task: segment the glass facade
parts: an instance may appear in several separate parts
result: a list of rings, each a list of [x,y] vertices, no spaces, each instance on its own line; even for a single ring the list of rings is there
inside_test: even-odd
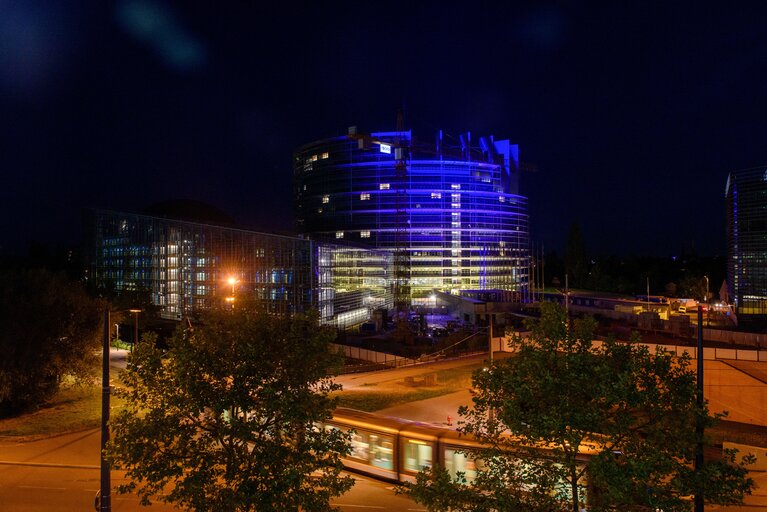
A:
[[[767,315],[767,167],[733,171],[728,177],[726,187],[728,259],[728,282],[737,315]]]
[[[506,142],[481,137],[479,147],[474,147],[462,137],[462,145],[452,148],[438,140],[437,144],[429,146],[416,143],[409,132],[385,132],[358,137],[346,136],[323,140],[303,146],[294,154],[294,189],[296,216],[299,231],[317,240],[335,240],[339,238],[394,252],[397,247],[406,251],[408,280],[412,297],[425,297],[434,289],[454,292],[469,289],[494,289],[518,291],[527,286],[528,230],[527,199],[518,193],[518,148]],[[395,171],[397,157],[406,161],[404,180]]]
[[[368,319],[372,310],[378,307],[391,308],[391,297],[386,283],[392,256],[385,252],[225,227],[138,214],[100,210],[93,212],[90,268],[97,287],[112,288],[118,293],[125,290],[146,291],[166,318],[182,319],[228,299],[246,296],[260,300],[271,313],[289,314],[318,308],[322,323],[343,327],[360,323]]]

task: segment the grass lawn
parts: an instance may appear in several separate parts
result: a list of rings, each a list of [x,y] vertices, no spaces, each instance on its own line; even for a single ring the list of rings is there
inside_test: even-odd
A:
[[[421,375],[413,376],[413,382],[409,383],[402,379],[367,384],[363,384],[358,388],[338,393],[340,406],[371,412],[402,404],[436,397],[469,388],[471,384],[471,374],[479,365],[472,365],[456,368],[434,371],[424,371]],[[426,380],[433,378],[433,384]]]
[[[13,418],[0,419],[0,437],[35,438],[100,427],[101,418],[101,385],[80,386],[66,385],[46,404],[37,409]],[[111,405],[113,410],[122,405],[122,401],[112,394]]]

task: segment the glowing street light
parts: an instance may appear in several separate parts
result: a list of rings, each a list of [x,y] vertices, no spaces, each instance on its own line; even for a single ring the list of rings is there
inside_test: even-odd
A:
[[[231,291],[233,297],[235,294],[235,286],[238,282],[237,278],[233,276],[230,276],[227,281],[230,286],[231,286]]]

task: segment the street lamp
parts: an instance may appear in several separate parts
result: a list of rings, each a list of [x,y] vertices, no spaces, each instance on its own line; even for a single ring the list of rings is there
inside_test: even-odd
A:
[[[138,333],[139,333],[138,328],[138,314],[142,312],[142,310],[140,309],[129,309],[128,311],[134,315],[134,345],[139,342]]]
[[[706,325],[709,326],[710,322],[710,316],[709,309],[710,311],[709,296],[709,278],[707,275],[703,275],[706,281],[706,289],[705,302],[707,306],[706,311]]]
[[[233,308],[234,306],[236,291],[235,287],[239,281],[236,277],[232,276],[227,278],[227,282],[231,287],[231,296],[225,297],[225,301]]]
[[[704,275],[704,279],[706,280],[706,288],[705,301],[708,305],[709,289],[709,277],[706,275]]]
[[[105,453],[106,445],[109,439],[109,430],[108,426],[110,411],[110,340],[110,327],[111,321],[110,317],[111,313],[119,313],[127,310],[116,311],[112,312],[107,304],[104,309],[104,325],[102,355],[102,403],[101,426],[101,446],[100,483],[99,500],[101,512],[111,512],[111,477],[109,464],[105,457]],[[135,332],[136,338],[138,333],[138,313],[142,313],[142,309],[129,309],[128,311],[135,315]]]

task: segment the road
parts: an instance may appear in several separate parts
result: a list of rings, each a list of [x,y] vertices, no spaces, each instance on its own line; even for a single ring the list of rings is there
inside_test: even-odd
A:
[[[99,486],[99,429],[27,442],[0,441],[0,511],[31,512],[56,510],[61,512],[93,510],[93,499]],[[394,494],[393,485],[358,475],[352,475],[357,483],[350,492],[332,502],[344,512],[385,510],[393,512],[425,512],[424,508],[408,499]],[[456,427],[458,405],[471,404],[471,396],[467,389],[455,393],[381,410],[379,414],[438,424],[446,426],[447,415],[451,415],[452,427]],[[468,359],[446,361],[373,373],[342,376],[335,379],[347,389],[395,380],[448,368],[481,364],[485,356],[478,356]],[[751,477],[757,481],[757,488],[744,507],[706,507],[710,509],[731,512],[767,512],[767,472],[752,472]],[[116,512],[146,510],[162,512],[176,509],[158,503],[148,509],[140,507],[136,496],[113,494],[113,508]],[[122,471],[112,471],[113,487],[124,481]],[[122,365],[124,354],[113,354],[113,364]]]
[[[416,377],[428,373],[449,369],[468,366],[480,367],[487,358],[487,354],[479,354],[470,357],[446,360],[430,363],[418,364],[411,366],[379,371],[362,373],[341,375],[334,378],[335,382],[341,384],[345,390],[350,390],[371,385],[400,380],[410,376]],[[511,353],[495,352],[495,359],[501,359],[511,357]]]
[[[99,447],[100,431],[95,429],[29,442],[19,443],[0,440],[0,511],[29,512],[48,512],[52,510],[66,512],[93,510],[94,497],[99,487]],[[332,504],[340,507],[342,511],[368,511],[385,510],[395,512],[425,512],[424,508],[405,497],[396,495],[392,484],[352,474],[357,482],[350,492],[334,500]],[[177,510],[167,505],[156,504],[149,508],[140,507],[136,495],[120,495],[113,493],[113,507],[114,512],[146,510],[160,512]],[[125,482],[122,471],[112,471],[113,488]]]

